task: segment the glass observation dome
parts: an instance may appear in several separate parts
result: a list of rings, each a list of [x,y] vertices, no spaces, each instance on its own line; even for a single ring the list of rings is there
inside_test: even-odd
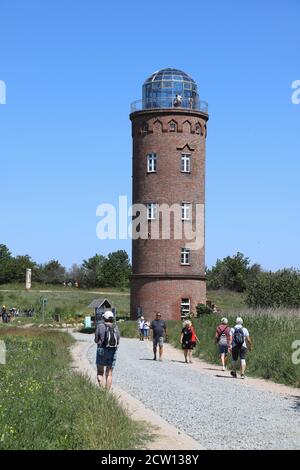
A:
[[[180,70],[172,68],[166,68],[152,74],[143,84],[143,90],[142,109],[165,108],[175,108],[173,107],[200,110],[200,103],[197,85],[195,81],[187,74]]]

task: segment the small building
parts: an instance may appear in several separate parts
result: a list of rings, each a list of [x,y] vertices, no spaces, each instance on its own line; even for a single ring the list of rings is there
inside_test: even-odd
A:
[[[94,309],[94,316],[92,316],[91,320],[97,324],[102,319],[102,315],[107,311],[109,310],[113,312],[114,316],[116,315],[116,310],[112,305],[110,301],[106,298],[99,298],[101,299],[96,299],[92,301],[88,307],[89,308]]]

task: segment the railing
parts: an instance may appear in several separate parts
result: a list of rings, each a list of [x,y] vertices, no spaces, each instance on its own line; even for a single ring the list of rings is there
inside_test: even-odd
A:
[[[196,102],[191,98],[184,99],[172,98],[151,98],[143,100],[139,100],[135,101],[131,104],[131,112],[142,111],[140,110],[163,109],[169,108],[176,109],[183,109],[194,110],[202,112],[208,115],[208,104],[206,101],[198,100]]]

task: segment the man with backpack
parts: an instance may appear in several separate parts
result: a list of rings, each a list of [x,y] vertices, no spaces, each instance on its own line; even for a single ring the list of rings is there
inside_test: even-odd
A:
[[[241,378],[243,379],[245,378],[246,362],[246,357],[248,350],[252,351],[252,341],[250,337],[249,332],[243,325],[243,319],[239,317],[236,320],[236,324],[234,328],[231,328],[230,333],[230,342],[229,349],[232,354],[233,369],[230,374],[235,378],[237,378],[237,362],[240,357],[241,369]]]
[[[222,366],[222,370],[225,371],[226,369],[228,357],[228,352],[230,341],[230,329],[228,325],[228,319],[224,317],[221,320],[221,324],[217,327],[215,337],[216,342],[218,345]]]
[[[107,391],[110,390],[112,383],[112,377],[113,369],[115,366],[118,346],[120,341],[120,334],[118,328],[114,323],[114,314],[110,311],[106,311],[103,315],[103,322],[100,322],[97,326],[95,334],[95,341],[97,345],[96,366],[97,364],[97,379],[100,387],[104,386]],[[104,382],[104,368],[105,370],[105,385]]]

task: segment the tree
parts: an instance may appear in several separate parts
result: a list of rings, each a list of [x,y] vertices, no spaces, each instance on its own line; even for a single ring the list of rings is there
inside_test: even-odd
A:
[[[129,284],[129,277],[131,272],[131,268],[128,255],[125,250],[119,250],[109,254],[104,264],[103,269],[104,282],[105,286],[112,287],[127,287]]]
[[[22,256],[18,256],[14,258],[13,259],[12,263],[13,267],[13,280],[19,282],[25,282],[26,274],[26,269],[34,269],[36,266],[35,262],[31,259],[29,255],[26,255]]]
[[[38,281],[48,284],[60,284],[64,282],[66,271],[64,267],[56,260],[52,260],[44,264],[39,265],[36,271],[35,276]]]
[[[249,269],[250,262],[249,258],[245,257],[242,253],[238,252],[237,254],[231,257],[229,256],[221,260],[217,259],[216,265],[212,269],[207,271],[207,281],[209,289],[228,289],[233,291],[242,292],[246,289],[249,274],[254,266],[258,267],[258,265],[253,265],[253,267]]]
[[[88,259],[83,261],[82,265],[84,276],[84,282],[87,287],[99,287],[103,286],[104,282],[103,277],[103,267],[106,259],[104,256],[96,254],[96,255]]]
[[[2,284],[10,282],[13,280],[13,258],[7,246],[3,244],[0,244],[0,284]]]
[[[300,271],[293,269],[285,269],[275,272],[265,272],[259,273],[257,277],[250,282],[247,288],[246,302],[249,307],[258,308],[277,308],[281,307],[292,308],[300,308]]]

